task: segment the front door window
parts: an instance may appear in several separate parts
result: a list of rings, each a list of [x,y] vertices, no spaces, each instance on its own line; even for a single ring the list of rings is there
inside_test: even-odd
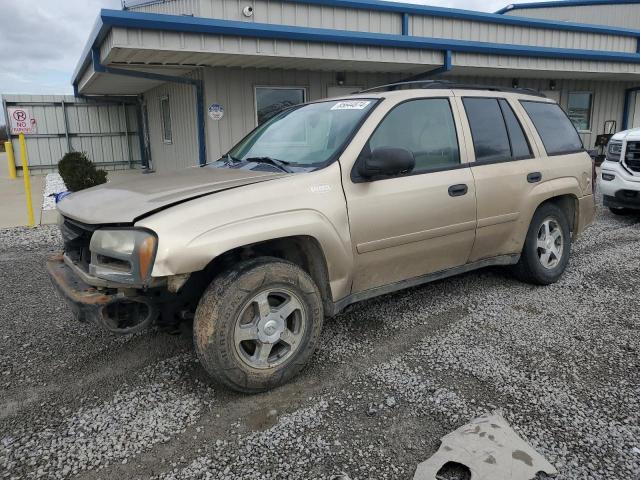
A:
[[[444,98],[433,98],[413,100],[402,103],[389,112],[369,140],[368,148],[372,151],[378,148],[387,147],[398,147],[406,149],[413,153],[415,160],[414,174],[454,167],[460,164],[460,157],[455,124],[449,100]]]

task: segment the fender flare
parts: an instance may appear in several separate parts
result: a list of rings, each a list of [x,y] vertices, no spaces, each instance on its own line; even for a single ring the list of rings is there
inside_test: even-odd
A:
[[[544,182],[536,186],[529,195],[526,205],[530,205],[530,208],[523,210],[520,219],[523,228],[528,230],[536,210],[544,203],[554,198],[565,196],[573,197],[576,203],[574,206],[574,218],[570,219],[572,231],[578,224],[578,220],[579,211],[577,202],[583,195],[583,191],[578,181],[575,177],[562,177]],[[525,243],[523,238],[522,244]]]
[[[333,298],[339,298],[349,293],[354,260],[348,231],[341,235],[329,219],[317,210],[301,209],[248,218],[217,226],[193,238],[181,247],[180,255],[165,251],[162,256],[164,260],[154,265],[153,276],[162,276],[193,272],[202,270],[215,258],[236,248],[267,241],[290,237],[311,237],[318,243],[324,255]]]

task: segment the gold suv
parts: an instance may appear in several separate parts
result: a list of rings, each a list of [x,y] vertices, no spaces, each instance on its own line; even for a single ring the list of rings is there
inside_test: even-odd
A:
[[[65,252],[48,262],[49,274],[80,320],[92,321],[115,333],[133,333],[153,323],[169,327],[192,319],[195,349],[206,371],[228,387],[245,392],[263,391],[288,381],[301,370],[314,351],[325,318],[358,301],[487,266],[510,265],[518,279],[541,285],[557,282],[568,264],[572,241],[594,219],[593,164],[571,122],[557,104],[531,91],[461,86],[440,81],[385,86],[350,96],[293,106],[265,121],[220,159],[200,167],[164,175],[156,173],[71,194],[58,205]]]

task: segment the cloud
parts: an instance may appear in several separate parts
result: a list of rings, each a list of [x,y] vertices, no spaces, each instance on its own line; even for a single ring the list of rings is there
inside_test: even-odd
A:
[[[101,8],[121,9],[121,0],[21,0],[0,0],[0,84],[0,93],[49,94],[67,94],[72,92],[70,78]],[[418,0],[404,0],[412,3],[489,11],[494,11],[506,5],[504,0],[435,0],[426,2]],[[0,113],[0,123],[4,122]]]
[[[0,57],[3,61],[0,65],[0,93],[41,94],[67,94],[72,92],[70,81],[73,70],[101,8],[120,8],[120,0],[32,0],[28,1],[0,0]],[[0,124],[4,122],[0,113]]]

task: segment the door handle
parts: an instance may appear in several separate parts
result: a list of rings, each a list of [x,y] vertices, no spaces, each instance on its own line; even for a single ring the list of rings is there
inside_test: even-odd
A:
[[[527,175],[527,181],[530,183],[536,183],[542,180],[542,174],[539,172],[532,172]]]
[[[466,184],[457,184],[449,187],[448,190],[449,195],[453,197],[465,195],[468,191],[468,188]]]

